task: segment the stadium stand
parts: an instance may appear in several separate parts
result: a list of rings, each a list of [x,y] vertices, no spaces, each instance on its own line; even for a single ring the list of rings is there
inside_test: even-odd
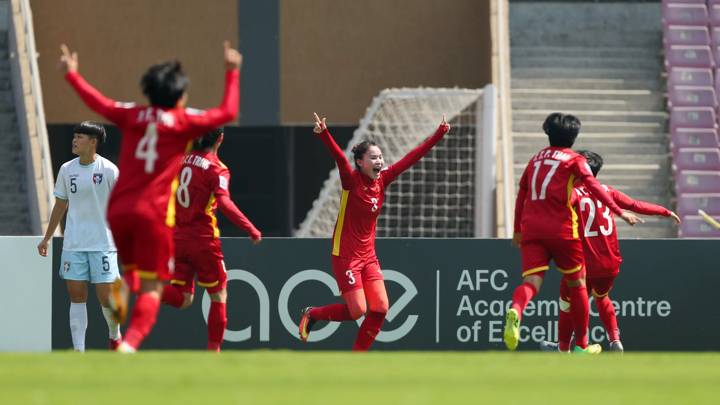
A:
[[[717,117],[718,107],[717,92],[720,88],[720,70],[716,70],[720,59],[720,0],[663,0],[662,7],[663,38],[665,54],[665,66],[667,73],[668,105],[670,116],[670,130],[672,166],[674,175],[678,214],[684,219],[679,230],[680,237],[720,237],[720,231],[713,228],[698,216],[698,210],[703,210],[712,216],[720,216],[720,146],[717,133],[718,127]]]

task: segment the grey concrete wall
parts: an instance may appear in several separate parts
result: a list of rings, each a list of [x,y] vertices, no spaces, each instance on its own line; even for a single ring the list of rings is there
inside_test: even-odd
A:
[[[629,46],[644,46],[655,42],[660,46],[661,36],[661,3],[578,3],[556,2],[510,2],[510,21],[511,45],[532,45],[547,46],[568,45],[581,46],[585,45],[606,46],[621,44]],[[602,37],[595,35],[598,30],[604,31]]]

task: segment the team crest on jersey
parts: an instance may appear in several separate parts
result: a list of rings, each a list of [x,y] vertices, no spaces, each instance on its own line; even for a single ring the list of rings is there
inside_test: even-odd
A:
[[[93,183],[96,185],[98,185],[102,183],[103,178],[103,174],[101,173],[96,173],[94,174],[93,175]]]

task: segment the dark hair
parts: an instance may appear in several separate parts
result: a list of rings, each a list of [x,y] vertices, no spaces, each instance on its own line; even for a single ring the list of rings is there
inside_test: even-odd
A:
[[[99,123],[91,121],[84,121],[74,127],[73,132],[75,134],[83,134],[96,139],[98,144],[103,144],[106,140],[106,133],[105,129],[103,125]]]
[[[581,150],[576,152],[585,157],[589,166],[594,176],[596,177],[603,165],[603,158],[598,154],[594,152],[585,150]]]
[[[365,154],[368,150],[370,146],[379,146],[373,141],[365,140],[353,146],[352,151],[355,165],[359,168],[357,165],[357,160],[362,160]]]
[[[223,126],[213,130],[200,137],[195,139],[193,143],[193,150],[197,151],[206,149],[213,146],[217,140],[224,132]]]
[[[581,127],[581,123],[579,119],[573,115],[560,113],[556,112],[549,115],[545,120],[543,124],[543,131],[548,135],[550,145],[558,147],[571,147],[574,143],[577,137]]]
[[[142,78],[140,84],[143,92],[149,100],[152,105],[168,108],[172,108],[176,106],[178,101],[184,93],[189,83],[187,76],[183,73],[181,65],[179,61],[170,61],[151,66],[145,73]]]

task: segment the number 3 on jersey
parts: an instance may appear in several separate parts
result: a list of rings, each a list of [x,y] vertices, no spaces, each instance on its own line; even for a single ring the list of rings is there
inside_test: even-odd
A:
[[[557,160],[546,159],[541,162],[537,160],[534,164],[534,170],[531,182],[531,200],[544,200],[546,197],[546,191],[549,184],[552,178],[556,172],[561,162]],[[538,175],[541,165],[551,166],[542,183],[540,192],[539,197],[536,188],[536,184]]]
[[[180,175],[179,184],[176,193],[177,201],[182,207],[187,208],[190,206],[190,198],[189,191],[188,187],[192,178],[192,169],[189,167],[184,167]]]
[[[145,161],[144,169],[145,173],[152,173],[154,170],[155,162],[158,158],[157,149],[157,139],[158,139],[156,123],[149,123],[146,129],[145,135],[140,140],[137,145],[135,152],[135,158]]]

